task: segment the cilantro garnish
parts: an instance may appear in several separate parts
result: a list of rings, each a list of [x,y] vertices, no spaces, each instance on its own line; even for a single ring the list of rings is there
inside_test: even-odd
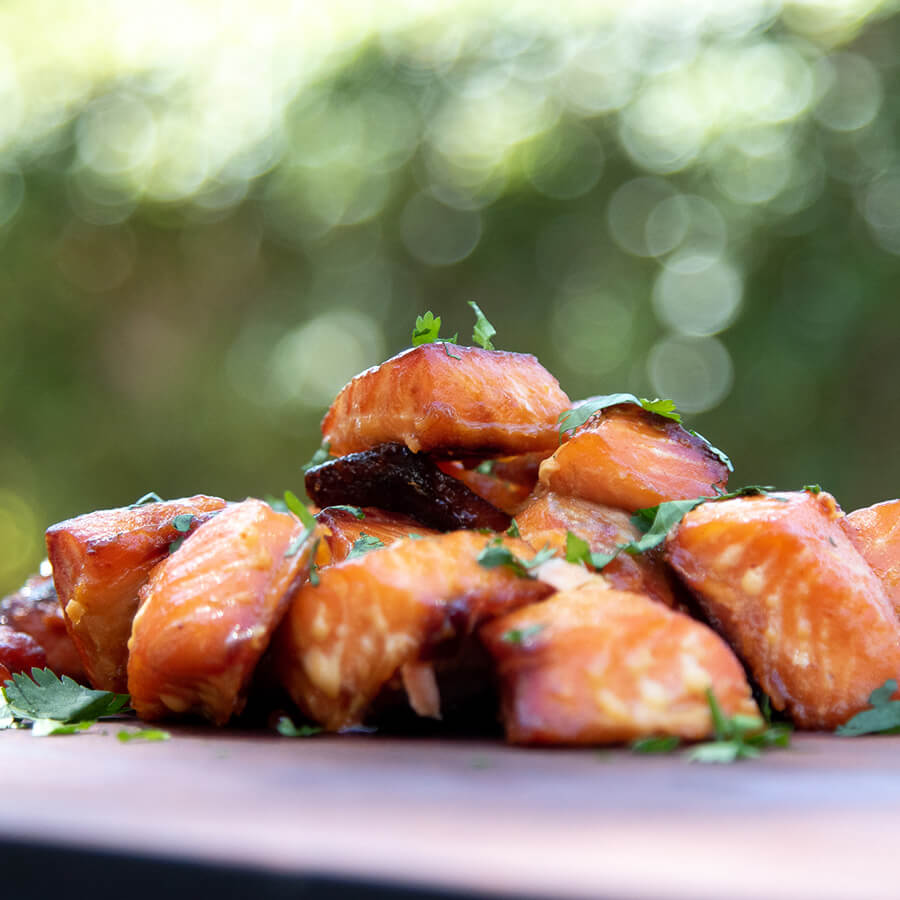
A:
[[[336,505],[327,508],[331,510],[340,510],[345,511],[353,515],[357,520],[364,520],[366,516],[364,511],[358,507],[347,505]]]
[[[284,501],[287,509],[299,519],[304,526],[304,530],[291,543],[283,555],[289,557],[295,555],[306,540],[315,530],[317,526],[316,520],[309,510],[295,494],[289,490],[284,492]]]
[[[481,474],[488,475],[492,475],[496,464],[496,460],[492,460],[484,460],[475,467],[475,471]]]
[[[171,525],[178,533],[187,534],[190,530],[191,526],[195,518],[193,514],[185,513],[177,516],[173,519]],[[169,544],[169,554],[174,553],[182,544],[185,538],[179,538]]]
[[[25,719],[34,722],[41,720],[51,720],[58,725],[70,725],[93,721],[101,717],[114,715],[124,710],[129,700],[129,695],[94,690],[81,686],[66,675],[61,679],[48,669],[32,668],[30,677],[24,673],[14,673],[1,689],[5,698],[7,711],[3,714],[4,721],[10,714],[16,719]]]
[[[302,471],[304,472],[327,461],[330,457],[330,442],[324,441],[315,452],[308,462],[302,466]]]
[[[299,738],[310,737],[319,734],[322,730],[320,727],[307,725],[296,726],[288,716],[282,715],[278,720],[276,727],[277,732],[284,737]]]
[[[156,492],[149,492],[128,506],[129,509],[136,508],[150,503],[165,502]]]
[[[170,740],[171,736],[169,732],[160,729],[150,728],[145,729],[133,730],[121,729],[117,734],[117,739],[123,743],[128,743],[132,741],[138,740],[154,742]]]
[[[477,562],[485,568],[495,568],[504,566],[510,569],[519,577],[534,578],[530,571],[555,555],[555,551],[549,546],[545,547],[530,560],[523,560],[516,556],[510,549],[503,545],[501,537],[497,537],[487,544],[477,557]]]
[[[869,697],[870,709],[861,711],[836,729],[835,733],[842,736],[858,736],[868,734],[900,734],[900,701],[890,699],[898,690],[897,680],[889,679],[883,685],[872,692]]]
[[[485,350],[494,350],[495,348],[490,339],[496,334],[496,330],[484,315],[477,303],[473,301],[469,301],[469,305],[475,313],[476,317],[476,323],[473,330],[473,341]]]
[[[516,519],[512,517],[511,522],[509,527],[506,532],[507,535],[514,538],[521,538],[521,535]]]
[[[512,629],[504,633],[501,637],[501,641],[508,643],[519,645],[525,644],[529,639],[544,630],[545,625],[536,624],[519,629]]]
[[[384,543],[378,538],[367,534],[364,532],[360,532],[360,536],[354,543],[346,558],[351,559],[361,556],[371,551],[384,547]]]
[[[668,753],[673,751],[678,748],[681,742],[677,736],[670,735],[668,736],[656,736],[644,738],[633,741],[630,745],[630,749],[635,753],[650,754]]]
[[[819,484],[810,484],[804,486],[803,490],[810,493],[814,495],[818,494],[823,490]]]
[[[427,311],[423,316],[417,316],[411,339],[412,347],[434,342],[451,343],[458,343],[458,332],[449,338],[439,338],[442,321],[440,316],[434,316],[431,311]]]
[[[406,536],[410,539],[415,540],[422,540],[423,536],[419,534],[411,532]]]

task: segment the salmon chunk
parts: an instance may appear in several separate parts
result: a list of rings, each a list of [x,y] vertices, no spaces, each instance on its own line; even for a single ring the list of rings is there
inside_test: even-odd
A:
[[[66,675],[78,681],[84,681],[86,676],[80,656],[68,632],[54,584],[51,576],[34,575],[17,591],[0,600],[0,625],[5,625],[31,636],[43,649],[46,655],[46,666],[59,676]]]
[[[147,580],[152,569],[169,554],[170,545],[183,538],[211,513],[224,508],[223,499],[199,495],[190,498],[94,512],[53,525],[45,535],[55,584],[69,633],[80,655],[89,678],[95,688],[118,692],[126,691],[127,642],[138,605],[138,591]],[[188,532],[178,530],[176,523],[188,528]]]
[[[407,539],[321,570],[318,584],[307,583],[295,597],[274,641],[274,662],[281,681],[301,710],[330,731],[361,723],[372,701],[393,677],[402,675],[412,699],[431,715],[440,715],[428,671],[417,664],[453,653],[481,622],[518,606],[540,600],[554,590],[536,579],[521,577],[506,567],[487,568],[476,561],[492,538],[474,532],[458,531],[417,540]],[[523,559],[530,559],[535,553],[525,542],[504,538],[502,544]]]
[[[316,517],[322,527],[330,553],[330,562],[335,563],[340,562],[347,558],[357,541],[367,538],[376,540],[387,545],[412,535],[420,536],[437,535],[438,531],[424,527],[412,518],[370,507],[356,509],[341,507],[329,507],[320,511]]]
[[[486,472],[476,467],[467,467],[461,460],[438,460],[437,465],[440,470],[458,480],[468,487],[471,491],[508,515],[515,515],[531,492],[536,481],[512,481],[492,472]]]
[[[640,537],[641,533],[631,522],[628,514],[621,510],[573,497],[560,496],[552,492],[543,491],[538,493],[520,511],[515,519],[521,536],[537,549],[547,546],[554,548],[559,556],[565,556],[567,533],[571,532],[588,543],[592,552],[611,553],[618,547]],[[651,552],[637,556],[621,553],[603,568],[602,572],[610,586],[620,590],[643,593],[670,607],[675,607],[676,601],[670,577],[664,564],[657,553]]]
[[[854,511],[840,521],[851,541],[879,578],[899,618],[900,616],[900,500],[895,499]]]
[[[365,451],[383,443],[402,442],[412,451],[461,450],[485,456],[552,450],[558,442],[556,418],[569,407],[569,401],[554,377],[531,355],[433,343],[412,348],[355,377],[341,390],[323,420],[321,430],[333,456]]]
[[[43,668],[47,663],[46,656],[43,648],[29,635],[5,625],[0,625],[0,687],[6,681],[10,679],[12,673],[19,672],[30,672],[32,667]]]
[[[900,624],[877,576],[849,540],[840,523],[842,514],[828,493],[800,492],[748,497],[702,504],[688,514],[666,540],[667,559],[695,594],[710,621],[732,645],[777,710],[786,710],[799,728],[832,729],[868,706],[869,694],[889,679],[900,678]]]
[[[501,682],[502,714],[508,740],[523,744],[611,744],[657,735],[671,735],[687,739],[703,739],[715,732],[706,691],[711,689],[725,714],[759,715],[742,667],[728,646],[709,627],[638,594],[609,589],[597,577],[579,588],[559,593],[542,603],[526,606],[481,627],[480,636],[495,660]]]
[[[190,540],[157,567],[141,591],[141,605],[129,639],[128,690],[139,717],[150,720],[194,712],[221,726],[242,709],[251,675],[294,593],[308,576],[317,534],[309,534],[293,515],[277,512],[261,501],[250,499],[231,506],[199,527]]]
[[[589,419],[572,434],[540,468],[540,483],[551,491],[634,512],[667,501],[722,494],[727,484],[728,468],[704,440],[683,428],[680,424],[630,403],[626,403],[606,408]]]

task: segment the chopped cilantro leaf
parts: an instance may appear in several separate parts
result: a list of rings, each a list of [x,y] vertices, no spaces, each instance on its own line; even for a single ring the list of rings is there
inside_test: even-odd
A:
[[[521,538],[521,534],[517,523],[515,518],[511,518],[511,523],[509,527],[505,533],[510,537],[517,538]]]
[[[498,537],[485,546],[477,558],[477,562],[485,568],[507,567],[520,577],[533,578],[529,570],[538,566],[555,555],[555,551],[549,546],[544,548],[529,560],[523,560],[518,557],[507,547],[503,545],[502,538]]]
[[[667,736],[656,736],[644,738],[633,741],[630,745],[630,749],[635,753],[648,754],[658,754],[672,752],[680,746],[680,738],[673,735]]]
[[[133,503],[129,505],[129,509],[136,508],[150,503],[165,502],[156,492],[148,492]]]
[[[354,543],[346,558],[351,559],[361,556],[371,551],[384,547],[384,543],[376,537],[368,535],[364,532],[360,532],[360,536]]]
[[[590,548],[589,543],[568,530],[566,537],[566,560],[571,563],[577,563],[586,561],[589,557],[590,553]]]
[[[858,736],[868,734],[900,734],[900,701],[891,699],[898,690],[898,682],[891,678],[869,695],[870,709],[861,711],[836,729],[835,733],[842,736]]]
[[[814,495],[818,494],[823,490],[819,484],[808,484],[803,487],[803,490],[810,493]]]
[[[32,736],[36,737],[40,737],[64,735],[69,735],[86,730],[96,723],[94,720],[88,720],[71,723],[67,723],[47,718],[49,719],[35,719],[32,723]]]
[[[330,442],[324,441],[315,452],[308,462],[302,466],[302,471],[304,472],[327,461],[330,457]]]
[[[413,347],[428,343],[434,342],[438,339],[442,321],[440,316],[434,316],[431,311],[427,311],[423,316],[417,316],[411,338],[411,342]]]
[[[490,339],[496,334],[496,330],[484,315],[477,303],[473,301],[469,301],[469,305],[475,313],[476,317],[476,323],[473,330],[473,342],[486,350],[494,350],[495,348]]]
[[[0,689],[0,730],[3,730],[15,727],[15,718],[6,700],[2,689]]]
[[[114,715],[124,709],[129,700],[129,695],[94,690],[81,686],[66,675],[60,680],[51,670],[32,668],[31,677],[23,673],[16,673],[4,684],[3,691],[9,710],[15,717],[33,720],[49,719],[68,724]]]
[[[341,510],[349,513],[359,520],[364,520],[366,516],[364,511],[358,507],[347,505],[336,505],[327,508],[333,510]]]
[[[677,410],[673,401],[665,399],[641,399],[630,393],[615,393],[617,394],[595,396],[588,399],[561,414],[558,420],[561,441],[567,432],[573,431],[584,424],[595,414],[610,407],[626,403],[635,404],[650,412],[680,423],[681,417]]]
[[[419,534],[411,532],[406,536],[410,539],[415,540],[422,540],[423,536]]]
[[[168,547],[168,552],[170,555],[176,552],[180,548],[184,541],[184,538],[180,538],[176,540],[171,542]]]
[[[680,424],[682,420],[681,414],[677,410],[675,403],[670,399],[665,399],[657,398],[652,400],[644,399],[640,399],[640,404],[644,409],[648,411],[672,420]]]
[[[291,542],[284,554],[285,557],[294,556],[311,534],[313,534],[317,526],[316,519],[294,493],[288,490],[284,494],[284,501],[288,510],[299,518],[305,529]]]
[[[299,738],[310,737],[321,733],[322,729],[316,726],[306,725],[296,726],[288,716],[282,715],[278,720],[276,727],[277,732],[284,737]]]
[[[527,626],[521,629],[512,629],[504,633],[501,637],[501,641],[512,644],[520,645],[524,644],[532,637],[544,630],[545,625],[535,624],[536,625]]]
[[[170,740],[171,734],[164,730],[152,728],[132,730],[121,729],[117,733],[117,739],[123,743],[128,743],[137,740],[154,742]]]
[[[190,529],[195,515],[188,513],[177,515],[172,521],[172,527],[177,531],[181,533],[187,533]]]
[[[484,460],[475,467],[475,471],[481,474],[488,475],[492,475],[496,464],[496,460],[492,460]]]

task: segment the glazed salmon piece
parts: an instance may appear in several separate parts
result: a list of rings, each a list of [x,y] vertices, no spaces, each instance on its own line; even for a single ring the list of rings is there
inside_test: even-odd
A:
[[[639,594],[610,589],[597,577],[579,588],[559,593],[542,603],[526,606],[481,627],[480,636],[495,660],[501,684],[502,716],[509,741],[524,744],[611,744],[657,735],[672,735],[687,739],[703,739],[714,732],[706,691],[711,688],[725,714],[759,715],[742,667],[728,646],[708,627]]]
[[[559,556],[565,557],[567,534],[570,531],[588,543],[592,552],[611,553],[618,547],[640,537],[641,533],[631,522],[628,514],[621,510],[573,497],[562,496],[546,491],[539,491],[519,512],[516,521],[521,536],[537,549],[547,546],[554,548]],[[676,600],[671,579],[665,565],[657,553],[652,551],[638,556],[621,553],[602,569],[602,573],[610,586],[620,590],[646,594],[669,607],[676,607]]]
[[[728,478],[728,468],[703,439],[693,435],[676,422],[645,410],[634,404],[626,403],[606,408],[589,419],[572,434],[540,468],[540,483],[555,492],[634,512],[666,501],[724,494]]]
[[[33,638],[46,654],[46,666],[59,676],[66,675],[78,681],[84,681],[86,676],[80,655],[68,632],[52,577],[37,574],[29,578],[19,590],[0,600],[0,625],[8,626]]]
[[[879,578],[899,618],[900,616],[900,500],[894,499],[849,513],[841,522],[851,541]]]
[[[438,531],[424,527],[413,518],[371,507],[359,508],[356,514],[352,511],[342,507],[329,507],[320,511],[315,517],[322,527],[330,553],[328,563],[337,563],[345,560],[355,544],[363,535],[379,540],[382,544],[387,545],[414,534],[421,537],[438,534]]]
[[[10,679],[12,673],[21,672],[29,672],[33,667],[42,668],[48,664],[44,650],[32,636],[6,625],[0,625],[0,687],[6,681]]]
[[[277,512],[261,501],[249,499],[228,508],[199,527],[190,540],[158,566],[141,592],[141,605],[129,639],[128,688],[133,706],[141,719],[152,720],[183,714],[198,714],[221,726],[242,709],[250,677],[294,593],[307,577],[318,534],[306,532],[294,515]]]
[[[801,492],[739,498],[703,504],[689,513],[666,540],[667,559],[691,589],[711,622],[734,648],[777,710],[786,710],[799,728],[832,729],[868,706],[869,694],[889,679],[900,677],[900,626],[880,580],[852,544],[840,524],[842,514],[830,494]]]
[[[438,460],[436,464],[441,471],[463,483],[471,491],[508,515],[515,515],[528,497],[534,487],[534,483],[513,481],[480,471],[477,467],[468,467],[460,460]]]
[[[190,498],[94,512],[53,525],[45,535],[55,584],[69,633],[80,655],[89,679],[95,688],[118,692],[126,691],[127,642],[138,605],[138,591],[146,582],[152,569],[168,556],[170,545],[186,536],[187,532],[180,532],[173,524],[177,516],[190,516],[187,527],[191,531],[211,514],[223,508],[226,502],[219,498],[198,495]]]
[[[557,417],[570,406],[556,379],[531,355],[431,343],[412,348],[355,377],[341,390],[323,420],[321,429],[333,455],[338,456],[363,451],[384,443],[403,442],[413,452],[453,449],[486,456],[551,450],[558,444]]]
[[[273,644],[275,669],[299,709],[331,731],[362,723],[371,702],[389,681],[400,674],[407,683],[407,689],[422,714],[439,715],[431,673],[419,664],[454,653],[481,622],[523,604],[539,601],[554,590],[536,579],[519,577],[506,567],[486,568],[476,560],[492,538],[474,532],[460,531],[414,540],[408,538],[321,570],[318,584],[305,584],[293,601]],[[530,559],[535,553],[524,541],[503,538],[503,544],[522,559]]]

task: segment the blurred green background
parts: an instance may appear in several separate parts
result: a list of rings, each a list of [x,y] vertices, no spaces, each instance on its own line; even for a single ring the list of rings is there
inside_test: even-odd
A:
[[[100,2],[85,4],[6,0],[0,17],[0,594],[16,586],[42,557],[42,531],[49,523],[90,509],[127,503],[149,490],[172,497],[201,491],[238,499],[301,486],[300,466],[319,443],[318,420],[347,378],[407,345],[415,315],[431,308],[467,340],[473,320],[465,301],[476,299],[497,328],[497,347],[535,352],[573,398],[616,391],[675,398],[694,426],[734,457],[734,483],[823,484],[849,509],[900,494],[900,304],[900,16],[897,5],[836,0],[826,3],[554,3],[329,3]]]

